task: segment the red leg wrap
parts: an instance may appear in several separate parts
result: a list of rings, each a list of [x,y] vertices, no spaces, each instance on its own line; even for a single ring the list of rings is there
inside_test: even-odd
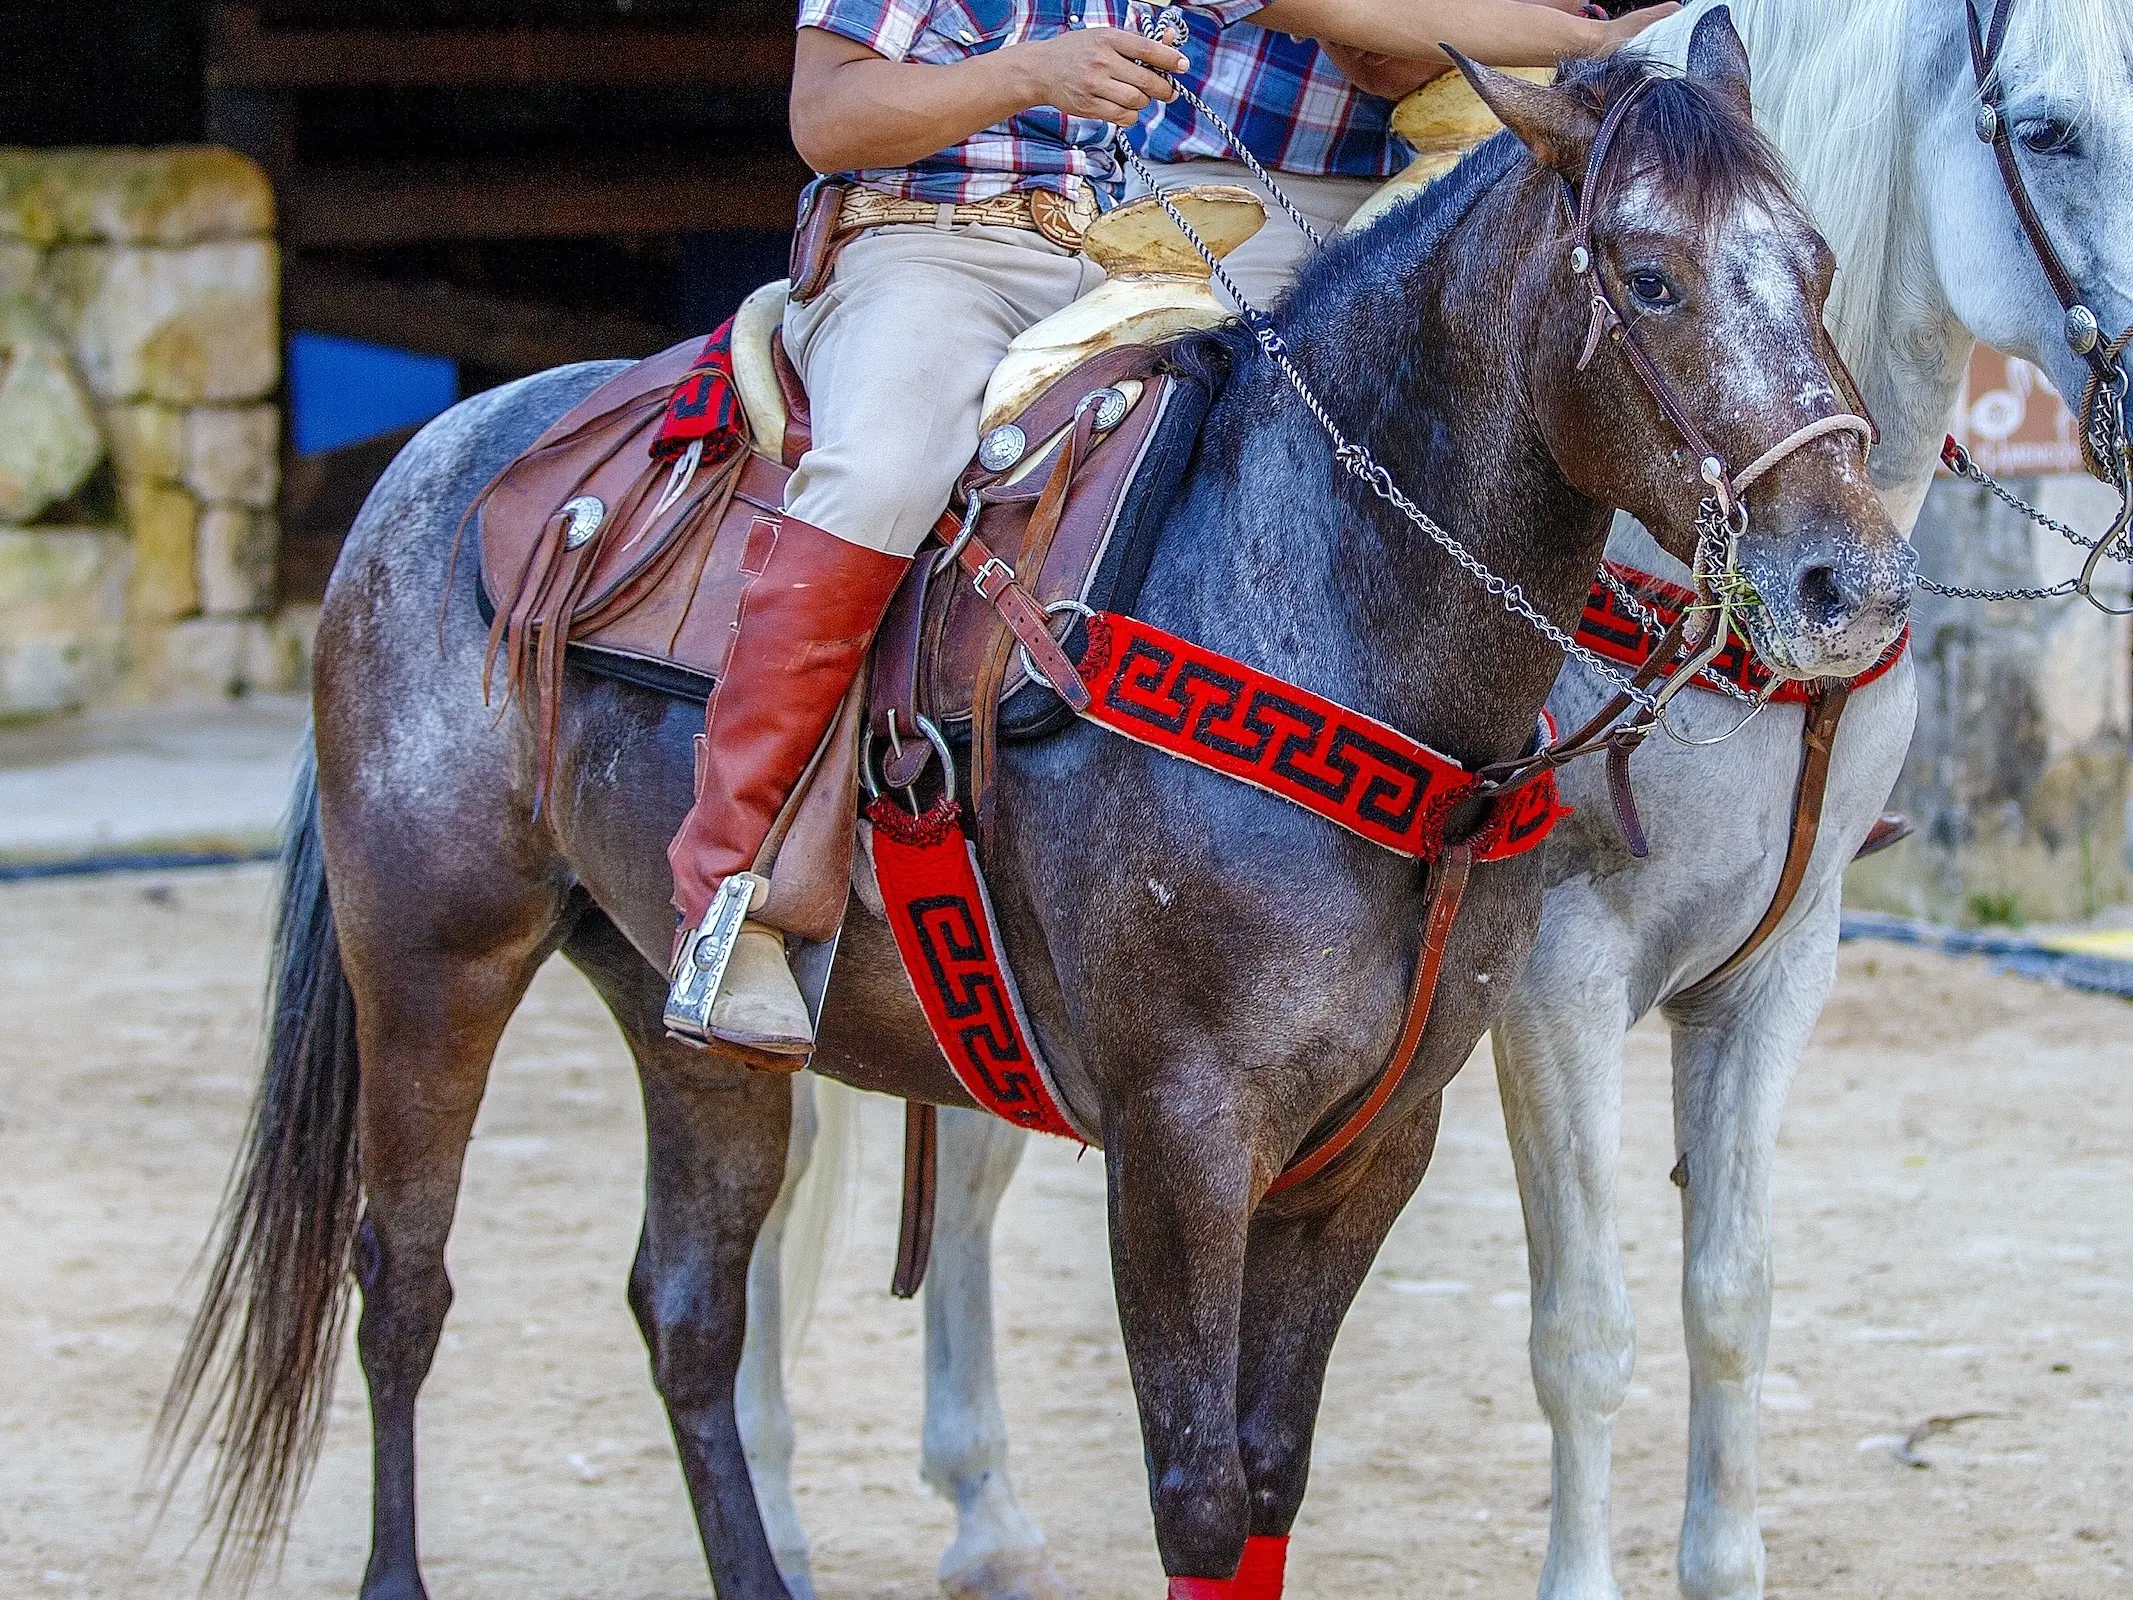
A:
[[[1176,1576],[1168,1578],[1167,1600],[1234,1600],[1235,1588],[1234,1579]]]
[[[1233,1600],[1282,1600],[1289,1536],[1255,1536],[1247,1539],[1232,1591]]]

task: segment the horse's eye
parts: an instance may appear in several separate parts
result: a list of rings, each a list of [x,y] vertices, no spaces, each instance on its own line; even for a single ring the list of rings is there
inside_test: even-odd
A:
[[[2074,154],[2076,140],[2074,130],[2069,123],[2054,117],[2041,117],[2019,123],[2015,131],[2023,146],[2032,153],[2040,155]]]
[[[1632,271],[1627,278],[1628,286],[1638,301],[1651,306],[1667,306],[1675,303],[1677,297],[1672,286],[1665,276],[1655,271]]]

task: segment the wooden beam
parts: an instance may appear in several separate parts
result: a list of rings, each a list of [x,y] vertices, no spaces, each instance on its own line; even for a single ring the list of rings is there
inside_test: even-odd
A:
[[[685,233],[719,229],[789,230],[799,192],[810,174],[790,152],[752,153],[627,162],[563,160],[423,164],[419,166],[298,169],[280,189],[283,240],[293,248],[376,247],[443,239],[497,240]]]
[[[218,5],[211,12],[206,77],[211,88],[285,89],[365,85],[418,87],[578,85],[782,87],[791,79],[794,43],[790,27],[731,28],[618,25],[599,29],[534,24],[487,28],[267,27],[249,5]]]
[[[491,372],[518,375],[581,361],[640,357],[655,353],[683,337],[683,331],[627,315],[578,311],[512,300],[439,282],[395,282],[292,255],[285,266],[282,309],[287,327],[395,346],[450,358]]]

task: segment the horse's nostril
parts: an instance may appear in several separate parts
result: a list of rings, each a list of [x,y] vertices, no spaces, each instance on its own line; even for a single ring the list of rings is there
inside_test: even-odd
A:
[[[1803,613],[1814,620],[1827,622],[1854,608],[1856,599],[1835,568],[1827,564],[1814,564],[1803,569],[1798,580],[1798,600]]]

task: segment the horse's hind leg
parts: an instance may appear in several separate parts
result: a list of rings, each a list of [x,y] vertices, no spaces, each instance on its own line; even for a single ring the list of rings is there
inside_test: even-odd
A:
[[[1606,912],[1596,907],[1582,913],[1563,900],[1575,886],[1553,892],[1535,953],[1492,1037],[1498,1082],[1524,1210],[1531,1280],[1530,1362],[1536,1393],[1552,1430],[1551,1532],[1539,1586],[1540,1600],[1619,1600],[1611,1568],[1610,1497],[1613,1419],[1626,1398],[1634,1357],[1634,1323],[1621,1261],[1615,1202],[1621,1133],[1622,1050],[1629,1009],[1620,974],[1626,963],[1607,959]]]
[[[436,884],[428,905],[453,908],[454,927],[412,929],[405,895],[380,903],[375,880],[352,885],[344,873],[335,879],[336,919],[356,1000],[362,1069],[359,1142],[366,1207],[356,1240],[355,1267],[363,1299],[356,1340],[371,1402],[374,1458],[372,1548],[362,1588],[363,1600],[417,1600],[426,1593],[419,1574],[416,1534],[415,1409],[453,1296],[444,1261],[466,1150],[497,1041],[556,934],[554,895],[534,892],[469,901]]]
[[[788,1596],[759,1513],[735,1409],[736,1383],[746,1331],[748,1275],[756,1238],[784,1179],[792,1104],[791,1080],[726,1063],[668,1040],[661,1020],[667,983],[605,917],[593,913],[574,930],[564,950],[595,984],[628,1039],[642,1078],[648,1141],[646,1214],[629,1286],[630,1303],[650,1352],[654,1381],[666,1406],[716,1592],[725,1600]]]
[[[999,1399],[992,1311],[991,1247],[996,1212],[1023,1154],[1028,1134],[985,1112],[946,1108],[940,1113],[939,1178],[933,1248],[925,1289],[926,1395],[922,1472],[928,1484],[957,1508],[957,1535],[938,1567],[941,1586],[950,1600],[1065,1600],[1071,1592],[1050,1560],[1041,1531],[1016,1499],[1007,1469],[1007,1436]]]
[[[1685,1178],[1683,1308],[1691,1377],[1688,1489],[1678,1561],[1679,1588],[1691,1600],[1752,1600],[1763,1593],[1765,1555],[1757,1517],[1759,1402],[1767,1351],[1772,1279],[1771,1172],[1781,1117],[1799,1059],[1834,978],[1838,917],[1833,886],[1804,920],[1708,997],[1667,1010],[1673,1029],[1677,1141]]]

